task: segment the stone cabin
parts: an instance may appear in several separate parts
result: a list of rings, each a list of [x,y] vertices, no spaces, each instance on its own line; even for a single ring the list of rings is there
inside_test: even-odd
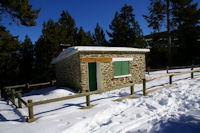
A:
[[[92,91],[100,89],[104,89],[106,92],[106,89],[120,88],[124,86],[141,83],[143,78],[145,78],[145,71],[146,67],[145,62],[145,53],[150,51],[148,49],[144,49],[125,47],[109,47],[87,46],[78,46],[74,47],[71,47],[61,52],[57,57],[53,59],[52,64],[55,64],[56,74],[57,86],[62,87],[68,87],[77,91],[82,92],[88,90]]]

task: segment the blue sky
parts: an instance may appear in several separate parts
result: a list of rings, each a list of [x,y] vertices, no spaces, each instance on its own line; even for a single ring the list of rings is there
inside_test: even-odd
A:
[[[99,23],[102,28],[103,28],[105,32],[106,30],[109,31],[109,25],[114,17],[115,12],[120,10],[124,5],[125,4],[132,5],[134,9],[133,13],[137,16],[135,17],[143,31],[144,35],[148,34],[152,31],[151,29],[147,27],[147,23],[142,16],[143,14],[147,14],[147,7],[149,6],[150,0],[30,0],[31,5],[32,3],[33,9],[36,9],[41,8],[41,10],[38,17],[36,21],[37,25],[33,27],[27,27],[19,25],[14,24],[10,25],[8,25],[8,19],[4,18],[3,19],[2,24],[7,27],[8,30],[14,35],[19,36],[19,41],[23,41],[26,34],[30,37],[33,42],[34,43],[39,37],[41,35],[42,25],[44,21],[48,21],[50,19],[54,19],[56,22],[60,16],[61,12],[64,10],[70,11],[69,12],[75,20],[76,24],[77,28],[78,27],[82,26],[83,27],[85,31],[90,31],[93,33],[97,22]]]

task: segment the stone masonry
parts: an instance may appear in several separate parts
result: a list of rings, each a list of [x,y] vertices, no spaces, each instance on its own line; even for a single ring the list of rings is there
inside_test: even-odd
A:
[[[142,80],[145,76],[145,67],[146,69],[145,62],[145,54],[143,53],[123,52],[115,53],[117,52],[111,53],[106,53],[90,52],[92,53],[86,52],[81,52],[80,54],[80,58],[133,58],[133,60],[129,62],[130,68],[130,72],[131,76],[129,77],[118,78],[114,78],[114,69],[113,62],[100,62],[101,70],[101,89],[105,89],[103,90],[109,89],[122,87],[126,85],[130,85],[134,83],[135,84],[142,83]],[[88,72],[88,63],[84,62],[81,62],[81,84],[82,90],[84,91],[89,89]]]
[[[81,83],[80,66],[80,60],[79,53],[77,53],[73,55],[69,58],[64,58],[66,59],[59,61],[61,62],[56,63],[56,72],[57,86],[64,87],[68,87],[73,89],[77,91],[80,91],[81,87]]]

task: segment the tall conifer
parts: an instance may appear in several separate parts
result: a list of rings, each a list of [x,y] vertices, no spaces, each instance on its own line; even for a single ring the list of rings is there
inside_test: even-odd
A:
[[[109,27],[112,32],[107,32],[108,36],[112,39],[110,39],[111,46],[120,46],[124,47],[125,46],[136,47],[136,46],[140,47],[140,45],[140,43],[138,46],[136,43],[138,38],[142,36],[142,31],[138,23],[135,19],[135,14],[133,14],[133,10],[132,6],[129,6],[125,4],[124,7],[121,8],[120,13],[116,12],[115,15],[114,19],[112,21],[111,25],[109,25]],[[143,44],[141,44],[143,46],[145,45]]]
[[[60,36],[62,39],[62,43],[69,44],[73,45],[71,46],[75,45],[75,37],[77,30],[76,26],[75,21],[69,13],[68,11],[64,12],[66,11],[62,11],[61,16],[60,14],[61,18],[60,16],[58,23],[59,21],[60,28],[62,29],[61,32]]]
[[[94,44],[100,46],[106,46],[107,45],[107,41],[106,41],[104,32],[102,28],[100,27],[98,23],[97,22],[96,28],[95,28],[93,36]]]
[[[9,85],[14,84],[19,80],[20,80],[18,76],[19,74],[19,54],[20,44],[17,37],[12,36],[8,30],[6,30],[6,28],[2,26],[0,26],[0,86],[2,89],[3,85]]]
[[[76,45],[80,46],[84,46],[93,45],[91,33],[89,32],[86,33],[81,26],[76,36]]]
[[[20,52],[21,56],[20,63],[20,68],[21,80],[23,80],[25,82],[29,82],[33,79],[34,67],[34,47],[29,37],[28,38],[28,34],[27,36],[26,34],[24,42],[21,45]]]

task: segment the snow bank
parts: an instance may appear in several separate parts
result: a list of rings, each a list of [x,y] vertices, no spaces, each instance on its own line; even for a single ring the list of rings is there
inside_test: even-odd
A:
[[[60,97],[64,96],[73,95],[74,93],[64,89],[57,89],[49,93],[49,95],[52,95]]]

